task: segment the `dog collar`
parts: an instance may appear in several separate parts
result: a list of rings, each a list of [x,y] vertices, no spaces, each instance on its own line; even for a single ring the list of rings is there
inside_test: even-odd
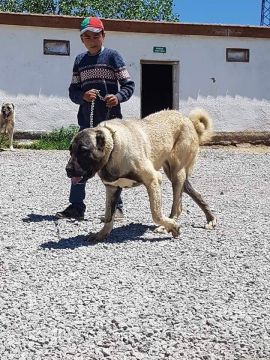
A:
[[[112,129],[108,126],[105,124],[104,127],[109,130],[112,136],[112,137],[114,141],[116,131]]]

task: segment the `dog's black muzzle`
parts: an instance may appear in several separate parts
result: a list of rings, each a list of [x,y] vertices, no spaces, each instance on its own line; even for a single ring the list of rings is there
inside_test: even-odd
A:
[[[2,114],[4,118],[7,118],[11,113],[12,112],[4,109],[2,109]]]
[[[68,165],[66,167],[66,173],[69,178],[76,177],[82,177],[86,175],[86,173],[82,171],[79,171],[73,168],[72,166]]]
[[[76,171],[74,168],[67,165],[66,168],[66,173],[68,178],[79,178],[80,176],[81,180],[80,179],[79,183],[83,183],[87,182],[87,180],[95,176],[96,172],[88,171],[83,171],[85,172],[80,171]]]

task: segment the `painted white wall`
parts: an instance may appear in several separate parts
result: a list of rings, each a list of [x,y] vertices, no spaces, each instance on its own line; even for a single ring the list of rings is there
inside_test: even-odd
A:
[[[125,60],[128,69],[136,84],[135,94],[130,100],[122,105],[123,115],[127,117],[140,116],[140,60],[169,61],[179,61],[179,107],[183,113],[187,114],[193,108],[199,106],[208,110],[214,121],[215,129],[219,131],[270,131],[270,39],[196,36],[188,36],[106,32],[105,46],[117,49],[122,55]],[[15,102],[17,116],[16,129],[27,131],[48,130],[77,123],[77,106],[68,99],[68,87],[71,79],[73,63],[77,54],[84,51],[84,47],[79,38],[79,31],[68,29],[56,29],[18,26],[0,25],[0,46],[1,50],[0,63],[0,102]],[[43,39],[49,39],[70,40],[71,56],[52,56],[43,54]],[[227,47],[244,48],[250,49],[250,63],[234,63],[226,62],[226,51]],[[153,53],[153,46],[165,46],[168,51],[164,54]],[[212,76],[216,79],[215,83],[211,80]]]

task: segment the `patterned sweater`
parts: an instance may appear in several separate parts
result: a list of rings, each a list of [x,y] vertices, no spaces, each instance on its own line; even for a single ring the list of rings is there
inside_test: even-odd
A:
[[[115,94],[119,101],[118,105],[110,109],[109,113],[104,101],[98,98],[95,100],[93,124],[95,126],[106,119],[106,117],[110,119],[115,118],[122,118],[120,103],[128,100],[132,95],[134,91],[135,85],[130,76],[126,68],[126,66],[121,56],[117,51],[107,48],[102,48],[98,54],[92,56],[88,51],[77,56],[74,63],[72,81],[69,87],[69,96],[72,101],[73,102],[79,105],[78,118],[78,123],[81,129],[90,127],[90,117],[91,103],[87,102],[83,100],[83,94],[87,91],[93,89],[100,90],[100,95],[103,97],[108,94]]]

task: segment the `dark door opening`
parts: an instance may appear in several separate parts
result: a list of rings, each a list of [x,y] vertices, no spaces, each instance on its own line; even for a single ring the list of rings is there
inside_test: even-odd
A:
[[[165,109],[173,109],[173,66],[168,64],[158,64],[142,63],[141,66],[142,77],[141,92],[141,116],[144,117],[152,113]]]

